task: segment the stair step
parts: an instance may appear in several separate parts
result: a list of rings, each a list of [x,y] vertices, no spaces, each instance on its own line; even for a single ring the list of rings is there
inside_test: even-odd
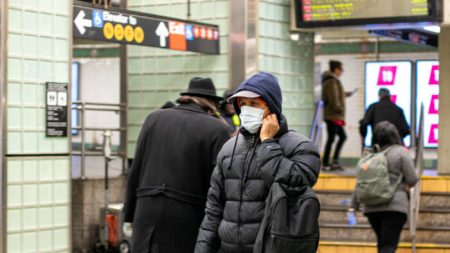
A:
[[[356,184],[356,180],[354,175],[346,175],[334,174],[322,173],[319,175],[319,179],[314,187],[315,190],[352,190]],[[450,193],[450,176],[422,176],[420,180],[421,186],[421,191],[423,192]]]
[[[348,190],[315,190],[316,193],[322,206],[324,205],[335,206],[343,205],[347,206],[351,199],[352,191]],[[446,209],[450,209],[450,193],[422,193],[420,201],[420,209],[428,209],[437,208]]]
[[[423,226],[428,227],[450,227],[450,209],[432,208],[426,209],[421,209],[419,213],[419,227]],[[344,206],[322,206],[321,215],[320,213],[319,221],[322,223],[346,223],[346,218],[347,208]],[[368,224],[367,218],[360,212],[357,212],[356,215],[358,224]]]
[[[347,242],[333,241],[320,241],[319,246],[318,253],[377,253],[376,243]],[[426,244],[420,243],[416,245],[417,253],[450,253],[450,244]],[[411,243],[400,243],[400,244],[396,253],[410,253],[412,247]]]
[[[375,242],[376,238],[374,233],[368,224],[360,224],[350,227],[346,224],[320,224],[321,240],[336,241],[347,241],[370,242]],[[416,237],[418,242],[423,243],[444,243],[444,244],[449,242],[448,238],[450,238],[450,227],[441,227],[437,228],[431,227],[427,227],[423,226],[418,228]],[[401,242],[410,242],[411,240],[409,230],[406,225],[401,236]]]

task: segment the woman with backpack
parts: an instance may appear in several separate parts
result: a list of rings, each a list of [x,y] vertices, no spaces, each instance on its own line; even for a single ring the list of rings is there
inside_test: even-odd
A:
[[[419,179],[415,172],[413,160],[407,150],[401,144],[400,136],[395,126],[387,121],[384,121],[377,124],[374,131],[374,140],[379,152],[363,158],[358,165],[357,180],[357,184],[353,194],[352,207],[348,209],[351,212],[358,210],[361,203],[365,206],[363,211],[369,222],[377,237],[377,241],[378,253],[395,253],[399,242],[401,232],[406,222],[409,211],[409,189],[415,185]],[[370,181],[369,175],[377,177],[377,185],[382,179],[382,173],[379,172],[384,169],[387,170],[387,182],[386,191],[380,190],[376,192],[385,192],[376,196],[370,196],[369,189],[365,189],[360,182],[364,180]]]

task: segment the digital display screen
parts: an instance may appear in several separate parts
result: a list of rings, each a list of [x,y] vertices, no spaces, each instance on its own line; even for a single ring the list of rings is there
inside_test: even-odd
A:
[[[379,101],[378,92],[380,88],[387,88],[390,92],[392,101],[398,106],[403,109],[407,123],[411,127],[411,110],[412,104],[411,100],[412,82],[412,63],[409,61],[387,61],[385,62],[366,62],[365,67],[365,111],[372,104]],[[366,137],[364,141],[365,146],[371,146],[372,142],[372,130],[369,126]],[[409,135],[403,139],[404,144],[409,147],[411,144],[411,136]]]
[[[416,87],[417,91],[416,101],[417,123],[419,120],[421,104],[424,104],[424,130],[423,135],[424,147],[429,148],[438,148],[439,124],[439,61],[426,61],[416,61],[416,80],[417,84]]]
[[[433,21],[425,18],[437,19],[437,5],[436,1],[426,0],[296,0],[296,4],[297,26],[302,27],[320,26],[321,25],[325,26],[334,24],[337,25],[359,25],[389,23],[410,22],[418,22]]]
[[[303,18],[304,22],[331,20],[353,19],[374,18],[396,17],[413,16],[421,16],[428,15],[428,0],[371,0],[367,1],[361,0],[302,0],[303,6]]]

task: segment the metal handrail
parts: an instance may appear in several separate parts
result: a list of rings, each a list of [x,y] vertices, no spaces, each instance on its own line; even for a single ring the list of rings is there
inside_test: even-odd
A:
[[[104,156],[103,150],[99,150],[101,151],[85,151],[84,155],[87,156]],[[114,156],[123,156],[126,154],[123,152],[112,152],[111,155]],[[82,156],[82,152],[80,151],[72,151],[72,155]]]
[[[410,189],[410,234],[412,241],[412,253],[414,253],[418,250],[416,248],[417,226],[419,219],[419,214],[421,191],[421,184],[419,181],[414,187]],[[424,146],[423,139],[424,129],[423,131],[424,125],[424,106],[422,102],[420,110],[419,126],[418,133],[416,139],[415,162],[415,166],[416,172],[419,178],[420,178],[423,172],[424,168],[424,161],[423,152]]]
[[[323,101],[320,101],[316,104],[315,111],[310,133],[310,138],[312,142],[316,145],[316,147],[320,149],[320,137],[322,132],[323,112],[324,105]]]
[[[87,109],[91,111],[109,111],[113,112],[124,111],[126,110],[126,105],[124,104],[101,103],[85,102],[84,102],[77,101],[72,103],[72,110],[85,110]]]
[[[121,103],[117,104],[109,103],[98,103],[90,102],[76,101],[72,103],[72,110],[77,110],[79,114],[80,121],[78,126],[71,128],[80,131],[81,147],[81,151],[72,151],[72,154],[81,156],[81,178],[84,179],[86,174],[85,172],[86,161],[85,163],[86,156],[103,156],[103,152],[99,152],[91,151],[86,150],[86,141],[85,132],[90,131],[103,131],[108,130],[121,133],[126,131],[126,127],[112,128],[104,128],[90,127],[86,127],[85,122],[85,117],[86,111],[102,111],[117,112],[126,110],[126,104]],[[114,154],[123,158],[126,157],[125,152],[121,152],[119,151]]]
[[[72,105],[85,105],[102,106],[114,106],[125,107],[126,105],[122,103],[117,104],[113,103],[102,103],[86,102],[80,101],[79,101],[72,102]]]
[[[116,108],[118,109],[105,108],[93,107],[89,108],[81,106],[75,106],[77,107],[72,107],[72,109],[81,110],[86,109],[86,108],[90,110],[91,111],[110,111],[112,112],[125,111],[125,108]]]
[[[125,131],[126,131],[126,128],[103,128],[87,127],[83,128],[79,127],[73,127],[72,129],[78,130],[82,130],[84,129],[86,131],[100,131],[109,130],[114,132]]]

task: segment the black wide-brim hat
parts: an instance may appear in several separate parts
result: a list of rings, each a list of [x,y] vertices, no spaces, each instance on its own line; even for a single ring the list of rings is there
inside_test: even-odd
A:
[[[189,86],[187,91],[185,92],[180,93],[181,96],[186,95],[202,97],[208,98],[216,100],[223,100],[223,98],[219,96],[217,96],[216,89],[214,85],[212,80],[209,78],[205,78],[195,77],[190,80]]]

